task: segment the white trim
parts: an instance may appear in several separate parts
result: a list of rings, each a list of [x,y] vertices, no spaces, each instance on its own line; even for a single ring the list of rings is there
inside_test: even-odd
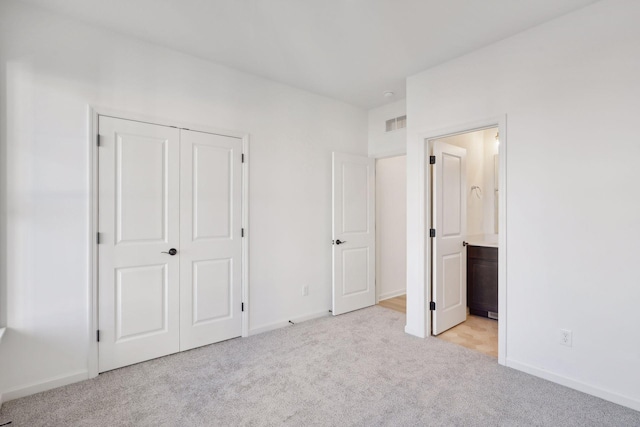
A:
[[[242,240],[242,300],[244,304],[244,310],[242,313],[242,337],[249,337],[249,295],[249,255],[250,257],[249,247],[250,231],[249,226],[249,163],[250,159],[249,150],[249,134],[243,135],[243,148],[244,162],[242,165],[242,222],[244,230],[244,237]]]
[[[498,215],[499,231],[498,270],[498,310],[500,314],[500,320],[498,320],[498,364],[506,365],[507,355],[507,284],[507,215],[507,117],[505,114],[499,121],[498,131],[500,136],[499,161],[499,183],[498,187],[499,191],[499,208]]]
[[[486,129],[497,127],[500,135],[499,164],[499,241],[498,302],[500,317],[498,328],[498,364],[506,365],[507,353],[507,256],[506,234],[507,214],[507,179],[507,115],[503,114],[485,119],[419,133],[418,135],[423,145],[423,155],[419,162],[423,171],[427,165],[427,159],[429,155],[429,144],[431,140]],[[408,233],[421,233],[424,237],[424,274],[423,282],[425,298],[419,302],[420,308],[424,314],[424,336],[415,325],[406,325],[405,332],[422,337],[431,335],[431,316],[427,306],[427,301],[432,301],[430,281],[431,268],[430,263],[431,256],[430,239],[427,232],[428,226],[431,222],[430,197],[431,177],[429,173],[424,173],[424,178],[421,182],[422,188],[422,207],[425,215],[421,215],[418,230],[408,230]]]
[[[214,127],[197,123],[179,121],[172,119],[162,117],[158,117],[121,110],[116,110],[105,107],[93,106],[92,108],[100,115],[129,120],[142,122],[164,126],[171,126],[183,129],[215,134],[243,139],[250,134],[247,132],[233,130],[222,128]]]
[[[98,112],[90,106],[88,106],[88,116],[89,124],[88,128],[89,152],[89,177],[90,199],[88,215],[89,219],[89,242],[88,240],[89,272],[88,314],[88,338],[89,342],[88,363],[88,372],[89,378],[93,378],[99,375],[99,363],[98,344],[96,338],[96,333],[99,324],[98,317],[98,254],[96,242],[96,235],[98,227],[98,154],[96,142],[98,132]]]
[[[89,379],[89,372],[86,370],[82,370],[53,377],[43,381],[11,389],[7,391],[4,391],[2,397],[4,402],[35,394],[81,381]]]
[[[379,295],[378,300],[379,301],[381,301],[404,295],[406,294],[406,290],[407,289],[404,288],[400,289],[382,294]]]
[[[295,326],[290,323],[290,321],[297,324],[305,321],[324,317],[328,317],[332,314],[327,310],[322,311],[311,314],[298,317],[287,320],[283,320],[271,323],[266,325],[251,329],[249,334],[254,335],[274,330],[288,326]]]
[[[603,388],[593,386],[571,378],[553,373],[544,369],[511,359],[506,359],[506,366],[526,373],[570,388],[630,408],[640,412],[640,400],[635,399]]]
[[[99,373],[99,354],[96,333],[99,324],[98,315],[98,255],[96,239],[98,228],[98,152],[96,143],[98,134],[98,116],[105,116],[160,125],[233,137],[242,139],[243,152],[246,160],[242,166],[242,221],[245,234],[242,240],[242,298],[245,310],[242,314],[242,337],[249,337],[249,326],[250,322],[249,309],[249,174],[249,143],[250,137],[248,132],[237,131],[155,117],[135,113],[88,105],[88,133],[87,137],[89,144],[89,173],[88,178],[91,195],[88,212],[89,220],[89,285],[88,337],[89,341],[88,364],[87,378],[96,377]]]
[[[1,342],[3,337],[6,331],[6,327],[2,327],[4,328],[0,328],[0,344]],[[1,409],[3,401],[3,393],[0,392],[0,409]]]

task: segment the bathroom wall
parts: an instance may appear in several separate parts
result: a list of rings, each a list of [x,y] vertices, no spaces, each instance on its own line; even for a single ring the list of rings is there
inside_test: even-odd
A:
[[[466,191],[467,203],[467,235],[494,234],[494,190],[493,186],[494,164],[493,154],[497,154],[495,138],[497,129],[491,129],[462,134],[440,139],[441,141],[466,149],[467,179]],[[474,186],[479,186],[481,191],[470,189]]]
[[[498,173],[497,162],[497,157],[499,149],[499,140],[496,140],[497,130],[496,128],[484,130],[483,135],[484,154],[483,159],[484,168],[483,187],[482,185],[484,201],[483,205],[484,209],[484,227],[483,234],[498,234],[498,190],[497,177]]]

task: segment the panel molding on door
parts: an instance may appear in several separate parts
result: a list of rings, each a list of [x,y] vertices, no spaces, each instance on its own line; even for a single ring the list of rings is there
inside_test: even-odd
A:
[[[185,350],[240,336],[242,332],[242,235],[242,139],[195,131],[181,130],[181,223],[180,243],[181,251],[180,264],[180,351]]]
[[[374,160],[367,157],[333,152],[332,157],[332,165],[333,183],[332,187],[333,207],[332,211],[333,237],[333,273],[332,310],[334,316],[376,304],[375,303],[375,179]]]
[[[98,228],[101,240],[98,249],[98,278],[99,324],[100,334],[98,371],[102,372],[173,353],[179,351],[179,258],[162,253],[179,246],[179,132],[174,128],[109,117],[100,115],[98,125],[100,138],[98,195],[99,201]]]
[[[466,149],[435,140],[433,147],[433,154],[436,160],[433,172],[432,216],[437,236],[433,239],[432,272],[432,286],[433,300],[436,304],[436,309],[432,313],[432,334],[437,335],[466,320],[467,306],[466,279],[466,259],[463,242],[467,232],[466,183]]]

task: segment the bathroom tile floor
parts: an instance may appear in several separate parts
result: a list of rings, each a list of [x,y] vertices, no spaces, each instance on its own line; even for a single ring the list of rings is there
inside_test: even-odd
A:
[[[498,354],[498,321],[478,316],[468,314],[466,321],[452,328],[437,336],[437,338],[457,344],[465,347],[497,358]],[[381,301],[380,300],[379,305],[386,308],[401,312],[406,313],[406,295],[401,296]]]
[[[483,353],[498,358],[498,321],[478,316],[468,314],[466,321],[438,335],[437,338],[457,344]]]

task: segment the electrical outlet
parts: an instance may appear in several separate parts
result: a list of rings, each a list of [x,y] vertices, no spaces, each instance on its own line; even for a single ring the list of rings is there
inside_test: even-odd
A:
[[[309,289],[308,285],[304,285],[306,286],[303,286],[302,293],[303,296],[308,296],[309,294]]]
[[[571,347],[572,345],[572,332],[571,330],[561,329],[560,332],[560,344]]]

